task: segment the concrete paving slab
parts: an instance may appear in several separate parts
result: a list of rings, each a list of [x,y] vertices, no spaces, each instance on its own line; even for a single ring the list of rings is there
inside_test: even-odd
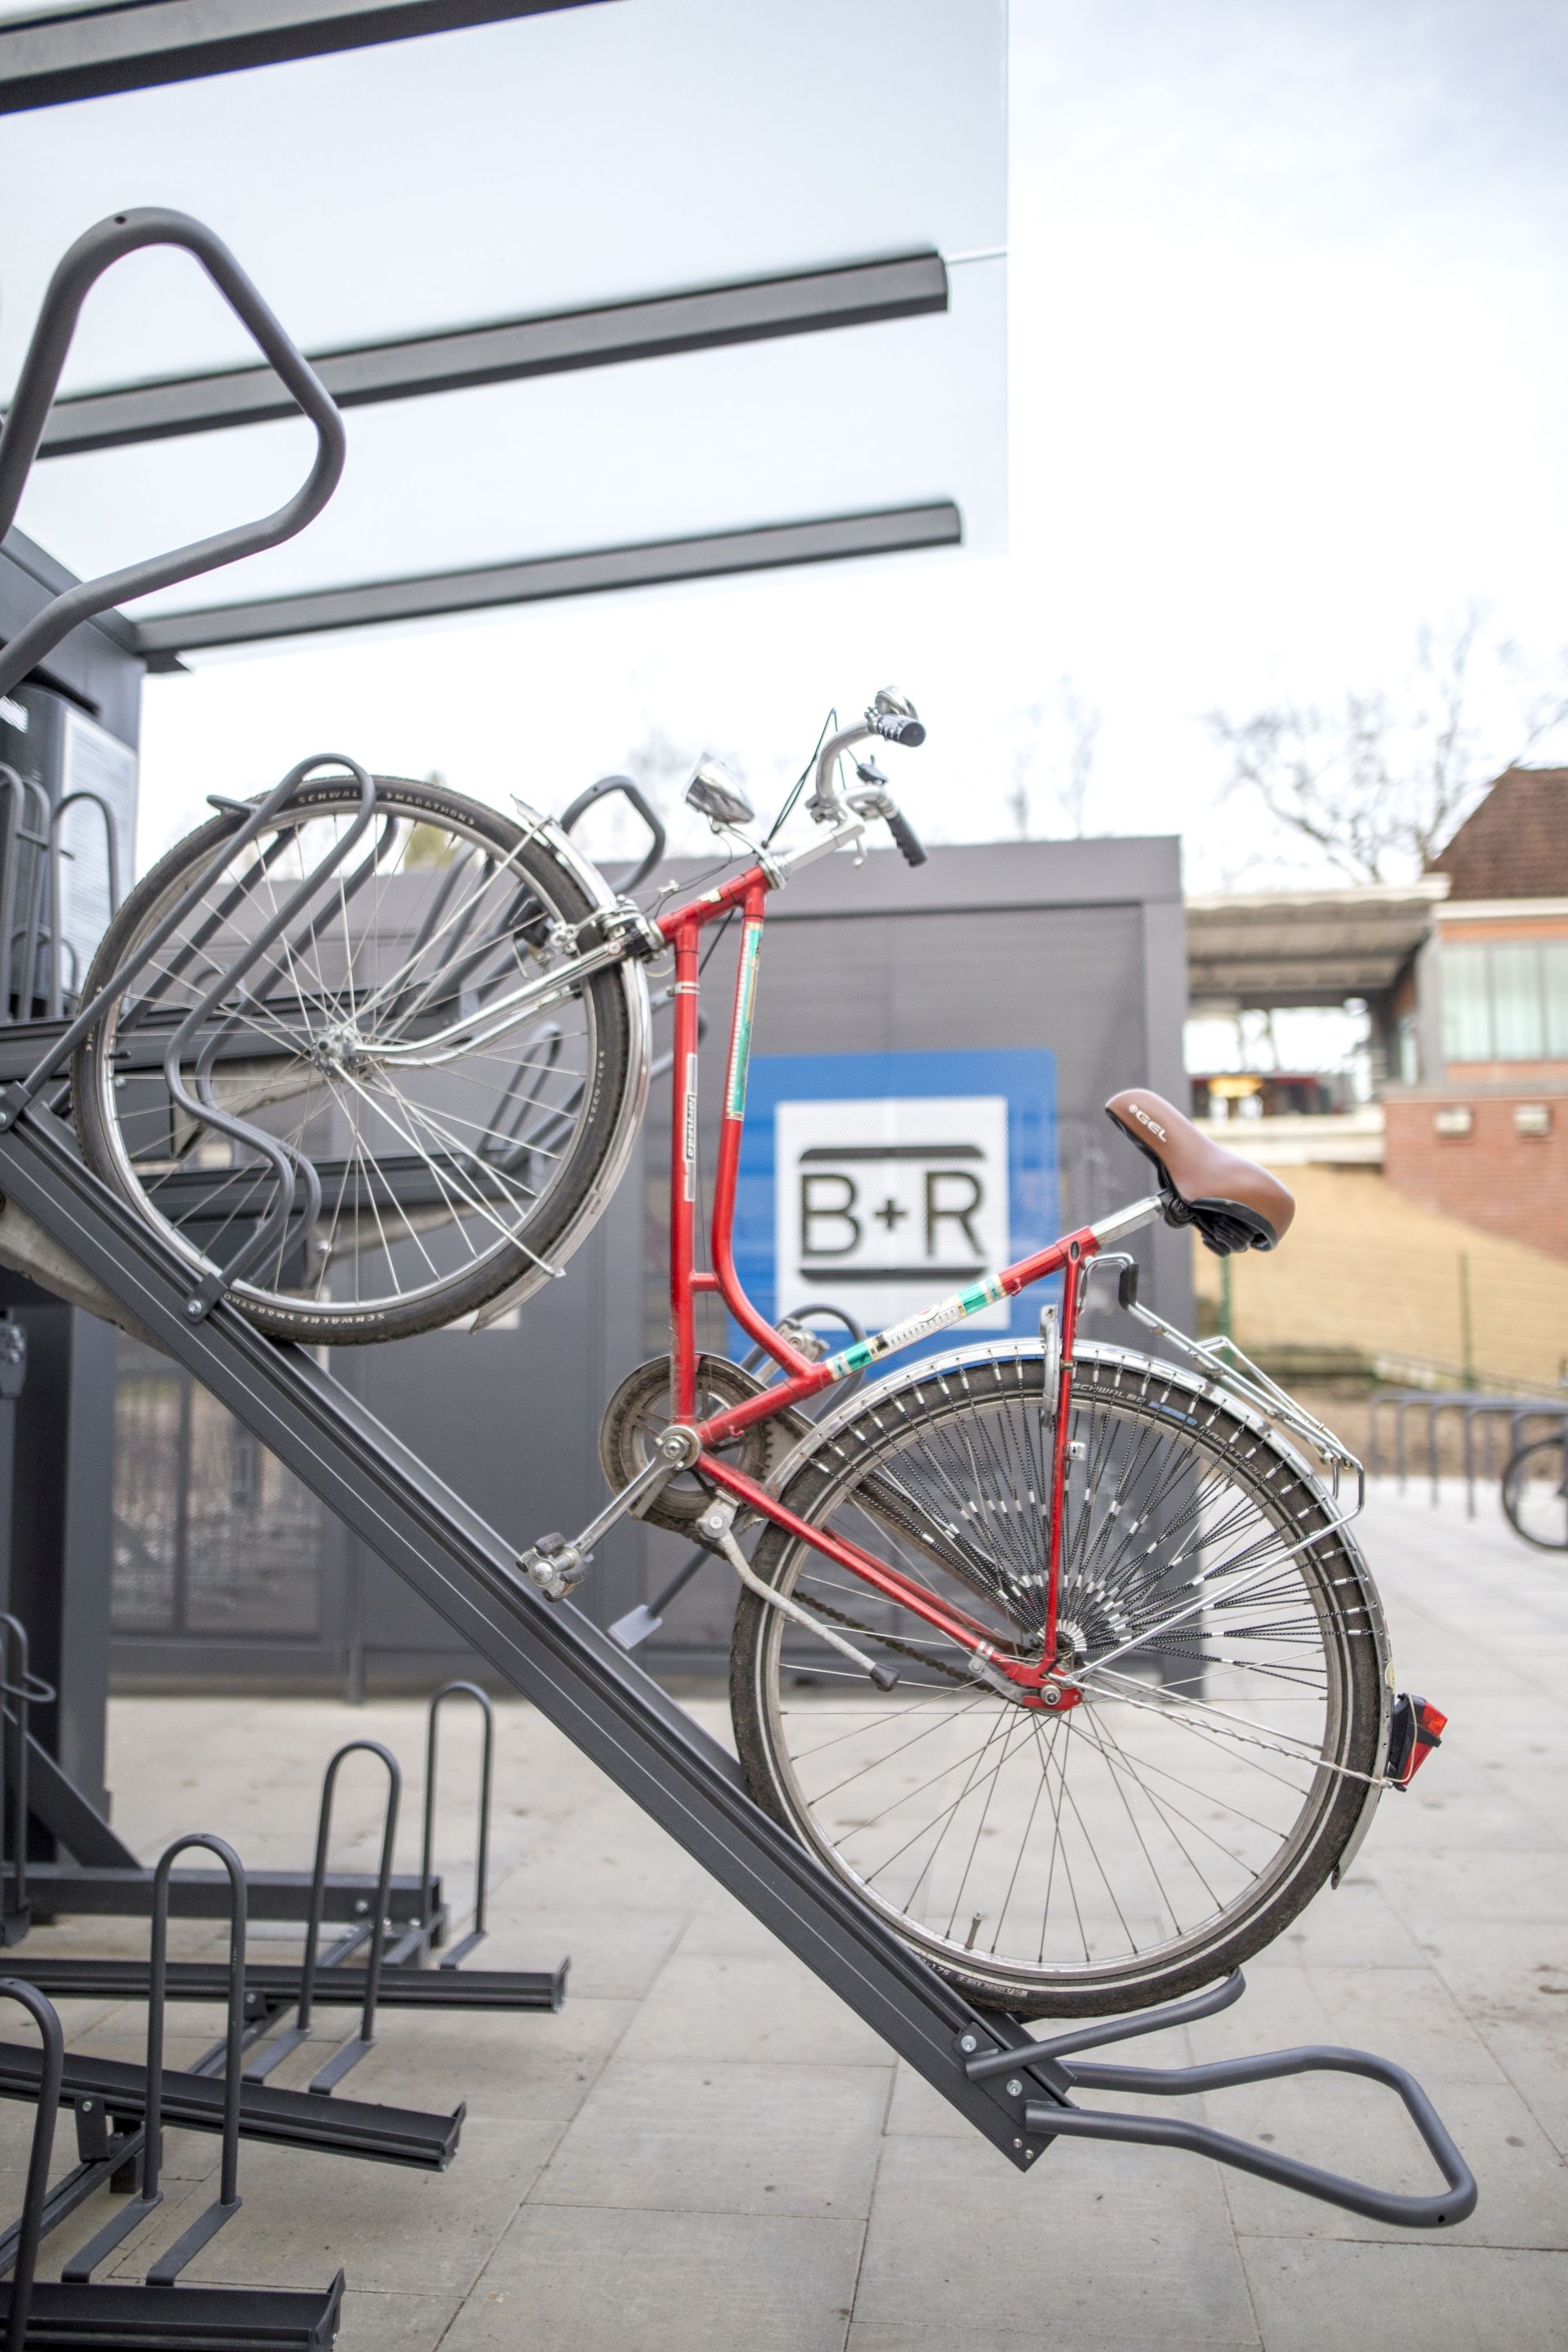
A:
[[[306,2170],[297,2152],[262,2145],[243,2151],[241,2168],[242,2209],[185,2273],[190,2281],[287,2286],[304,2281],[327,2283],[341,2263],[362,2290],[460,2297],[471,2287],[551,2153],[559,2134],[558,2125],[479,2118],[466,2124],[458,2159],[442,2175],[321,2156]]]
[[[1113,2336],[1068,2326],[1049,2325],[1040,2330],[965,2333],[962,2352],[1146,2352],[1156,2343],[1163,2352],[1255,2352],[1259,2339],[1255,2334],[1231,2338],[1177,2336],[1167,2332]],[[856,2322],[851,2325],[846,2352],[953,2352],[951,2330]]]
[[[635,2346],[638,2352],[841,2352],[851,2311],[862,2232],[856,2221],[795,2217],[601,2210],[530,2205],[510,2230],[443,2343],[442,2352],[517,2352],[521,2345],[549,2347],[551,2352],[605,2352]]]
[[[440,2296],[372,2292],[345,2288],[336,2352],[436,2352],[461,2304],[457,2299]]]
[[[909,2137],[886,2142],[856,2302],[856,2317],[889,2327],[945,2328],[953,2344],[966,2344],[971,2331],[1030,2332],[1047,2315],[1053,2328],[1094,2336],[1252,2341],[1252,2308],[1215,2168],[1108,2145],[1056,2146],[1024,2177],[982,2142]]]
[[[637,2013],[635,2002],[572,1999],[560,2012],[381,2011],[377,2020],[377,2045],[343,2082],[343,2095],[445,2113],[466,2101],[469,2117],[562,2123],[574,2115]],[[275,2079],[281,2084],[302,2083],[321,2060],[302,2050],[280,2068]],[[324,2038],[332,2044],[353,2032],[353,2012],[335,2012],[324,2021]]]
[[[1197,2062],[1309,2042],[1343,2044],[1371,2050],[1411,2069],[1434,2090],[1452,2083],[1502,2083],[1503,2070],[1462,2007],[1430,1967],[1366,1971],[1318,1965],[1293,1969],[1281,1967],[1249,1970],[1247,1993],[1236,2006],[1190,2029]],[[1097,2053],[1115,2062],[1117,2050]]]
[[[1205,2103],[1209,2122],[1402,2194],[1431,2194],[1442,2182],[1396,2098],[1375,2084],[1300,2079],[1216,2095]],[[1568,2172],[1525,2104],[1510,2085],[1472,2084],[1443,2084],[1439,2109],[1477,2177],[1481,2199],[1472,2217],[1443,2233],[1441,2243],[1568,2251]],[[1226,2194],[1236,2229],[1243,2236],[1358,2239],[1406,2244],[1407,2233],[1291,2193],[1233,2170],[1226,2175]]]
[[[1268,2352],[1322,2352],[1329,2347],[1399,2347],[1416,2342],[1423,2352],[1563,2352],[1568,2267],[1559,2254],[1500,2251],[1425,2241],[1391,2245],[1246,2238],[1240,2247]]]
[[[692,1916],[688,1910],[647,1911],[555,1903],[547,1906],[532,1897],[523,1882],[513,1895],[492,1897],[489,1929],[486,1939],[464,1964],[465,1970],[535,1970],[553,1968],[569,1957],[568,1998],[638,2000],[646,1994],[689,1926]],[[459,1921],[454,1935],[467,1931]]]
[[[772,1952],[729,1954],[688,1953],[683,1945],[667,1965],[627,2032],[623,2054],[636,2059],[759,2059],[811,2066],[859,2064],[885,2070],[890,2062],[887,2046],[791,1954],[776,1945]]]
[[[1379,1968],[1406,1969],[1422,1964],[1422,1953],[1413,1931],[1386,1894],[1368,1863],[1363,1859],[1336,1888],[1327,1887],[1282,1936],[1248,1962],[1248,1981],[1260,1969],[1319,1961],[1363,1972]],[[1374,1817],[1373,1834],[1375,1838],[1379,1824]]]
[[[566,2134],[533,2193],[534,2203],[625,2206],[653,2209],[865,2218],[869,2207],[892,2069],[734,2063],[645,2063],[621,2059],[606,2071]]]

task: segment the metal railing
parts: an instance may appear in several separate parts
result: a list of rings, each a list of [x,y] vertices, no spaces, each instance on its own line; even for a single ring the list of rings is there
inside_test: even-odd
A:
[[[1520,1447],[1530,1423],[1542,1422],[1568,1432],[1568,1397],[1501,1396],[1477,1390],[1397,1389],[1374,1394],[1370,1404],[1367,1470],[1373,1478],[1386,1475],[1384,1457],[1384,1413],[1393,1414],[1393,1475],[1402,1491],[1408,1483],[1410,1447],[1407,1423],[1411,1412],[1425,1412],[1426,1469],[1435,1507],[1440,1496],[1440,1437],[1443,1414],[1457,1414],[1461,1430],[1467,1517],[1476,1516],[1477,1437],[1481,1437],[1481,1476],[1489,1481],[1500,1475],[1500,1465],[1495,1459],[1495,1433],[1500,1423],[1508,1424],[1504,1461]]]

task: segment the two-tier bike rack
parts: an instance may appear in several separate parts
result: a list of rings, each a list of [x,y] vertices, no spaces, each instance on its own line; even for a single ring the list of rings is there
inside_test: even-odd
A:
[[[1018,2019],[976,2009],[750,1798],[738,1764],[606,1633],[570,1602],[546,1601],[521,1571],[510,1545],[304,1349],[263,1337],[229,1301],[216,1271],[199,1280],[172,1244],[85,1168],[51,1091],[89,1007],[28,1076],[0,1090],[0,1191],[140,1329],[178,1361],[450,1625],[495,1675],[534,1705],[1021,2171],[1059,2140],[1087,2137],[1169,2146],[1202,2155],[1382,2222],[1428,2229],[1460,2221],[1476,2204],[1476,2182],[1420,2086],[1404,2069],[1367,2053],[1320,2045],[1171,2071],[1081,2060],[1082,2051],[1204,2017],[1240,1996],[1239,1975],[1188,2000],[1037,2040]],[[154,242],[184,246],[207,268],[318,430],[318,460],[297,498],[265,520],[67,593],[0,656],[1,688],[90,613],[287,538],[326,502],[342,460],[342,425],[323,389],[225,248],[200,225],[169,214],[127,214],[88,233],[56,274],[0,444],[0,527],[8,524],[38,442],[82,296],[119,253]],[[1415,2196],[1379,2189],[1193,2122],[1078,2105],[1081,2090],[1160,2095],[1197,2093],[1311,2071],[1352,2072],[1383,2083],[1399,2095],[1446,2182],[1441,2191]],[[320,761],[306,761],[245,818],[257,826]],[[297,1171],[268,1142],[279,1179],[277,1215],[290,1215]],[[246,2084],[241,2113],[269,2104],[266,2084]]]

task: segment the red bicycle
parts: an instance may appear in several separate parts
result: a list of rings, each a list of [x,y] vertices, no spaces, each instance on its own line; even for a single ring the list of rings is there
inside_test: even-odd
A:
[[[647,971],[673,957],[670,1349],[621,1384],[600,1430],[614,1499],[576,1538],[543,1538],[519,1565],[537,1591],[560,1600],[582,1580],[601,1535],[626,1513],[697,1536],[739,1579],[731,1689],[740,1758],[755,1797],[972,1997],[1023,2014],[1094,2012],[1142,2005],[1212,1980],[1272,1939],[1353,1853],[1384,1786],[1407,1780],[1441,1727],[1433,1709],[1394,1695],[1381,1605],[1348,1525],[1361,1505],[1361,1467],[1332,1435],[1223,1341],[1194,1342],[1138,1302],[1135,1262],[1115,1244],[1156,1217],[1193,1227],[1219,1252],[1276,1245],[1293,1214],[1286,1188],[1142,1088],[1112,1096],[1110,1117],[1155,1169],[1153,1190],[889,1329],[823,1359],[803,1330],[762,1317],[739,1283],[731,1244],[752,1022],[768,898],[812,858],[850,851],[882,820],[912,862],[924,855],[865,746],[923,740],[913,707],[889,691],[821,746],[807,808],[818,833],[792,851],[751,839],[752,809],[720,771],[700,768],[688,794],[742,867],[682,903],[647,909],[608,886],[558,824],[324,761],[308,763],[265,803],[229,803],[139,886],[112,924],[82,996],[136,967],[76,1056],[73,1101],[87,1157],[266,1329],[338,1344],[497,1314],[561,1270],[624,1166],[649,1075]],[[732,915],[741,926],[707,1261],[699,1263],[698,1021],[703,937]],[[1050,1283],[1037,1341],[963,1347],[861,1388],[868,1370],[1007,1296]],[[768,1381],[698,1346],[697,1304],[710,1295],[776,1369]],[[1084,1313],[1105,1281],[1155,1339],[1148,1355],[1085,1339]]]

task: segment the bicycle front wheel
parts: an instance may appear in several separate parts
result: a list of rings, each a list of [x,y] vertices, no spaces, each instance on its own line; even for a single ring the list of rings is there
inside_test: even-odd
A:
[[[1059,1622],[1083,1678],[1081,1701],[1053,1715],[1004,1696],[969,1675],[967,1654],[904,1604],[885,1601],[801,1539],[769,1527],[755,1555],[760,1576],[897,1669],[897,1688],[883,1696],[754,1595],[741,1599],[731,1664],[738,1745],[753,1794],[921,1954],[980,2003],[1029,2015],[1107,2013],[1183,1994],[1231,1969],[1282,1931],[1334,1870],[1361,1819],[1382,1759],[1377,1601],[1363,1567],[1321,1487],[1257,1420],[1169,1367],[1083,1345],[1078,1349]],[[1039,1354],[968,1350],[875,1389],[795,1475],[782,1498],[794,1514],[885,1559],[925,1592],[982,1622],[998,1650],[1037,1655],[1045,1622],[1053,1407]]]
[[[1504,1468],[1501,1489],[1504,1511],[1513,1530],[1529,1545],[1542,1549],[1568,1550],[1568,1440],[1555,1436],[1538,1440],[1517,1450]]]
[[[282,1338],[337,1344],[406,1337],[524,1296],[556,1271],[593,1223],[624,1163],[647,1087],[648,999],[639,967],[604,969],[530,1018],[510,1018],[505,1001],[564,959],[572,932],[609,894],[560,836],[427,783],[378,778],[374,824],[335,862],[361,805],[352,780],[335,774],[306,785],[247,849],[225,852],[250,812],[230,809],[176,845],[132,893],[105,934],[83,992],[89,998],[156,930],[205,874],[197,901],[76,1055],[72,1106],[85,1159],[201,1271],[234,1265],[278,1190],[266,1152],[190,1115],[166,1083],[165,1050],[210,991],[219,992],[179,1055],[181,1090],[270,1137],[319,1180],[320,1211],[306,1223],[309,1185],[296,1177],[298,1213],[262,1264],[243,1268],[228,1295],[254,1322]],[[321,875],[276,942],[227,985],[218,985],[310,876]]]

